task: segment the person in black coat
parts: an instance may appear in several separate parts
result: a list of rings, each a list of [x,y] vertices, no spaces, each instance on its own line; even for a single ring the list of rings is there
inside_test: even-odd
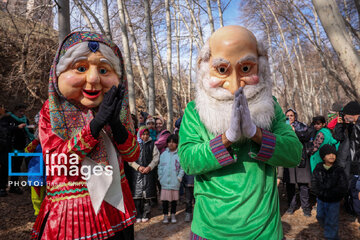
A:
[[[312,133],[310,128],[305,124],[297,120],[297,113],[294,109],[290,108],[285,112],[286,116],[289,119],[289,123],[292,127],[303,146],[302,158],[301,161],[297,167],[284,169],[284,176],[283,180],[286,184],[286,188],[289,207],[287,211],[288,214],[293,214],[297,208],[298,202],[297,203],[296,184],[299,189],[300,201],[304,216],[309,217],[311,216],[311,206],[309,201],[310,195],[310,188],[309,186],[311,179],[310,160],[308,154],[308,144],[311,138]]]
[[[348,186],[348,181],[344,169],[336,164],[336,150],[335,146],[326,144],[320,148],[320,156],[324,162],[322,163],[318,163],[313,172],[311,183],[312,188],[311,189],[317,197],[317,219],[321,226],[324,227],[324,237],[327,239],[338,239],[339,214],[340,202],[347,192]]]

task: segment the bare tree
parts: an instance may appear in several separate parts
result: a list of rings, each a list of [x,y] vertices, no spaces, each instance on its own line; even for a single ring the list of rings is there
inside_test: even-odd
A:
[[[350,81],[354,87],[356,96],[360,102],[360,59],[359,55],[357,51],[353,45],[348,33],[343,19],[341,15],[337,4],[335,0],[312,0],[314,6],[320,18],[320,20],[331,43],[338,56],[344,67],[344,69]]]
[[[58,0],[58,18],[59,38],[59,43],[61,43],[66,36],[70,33],[70,18],[69,5],[69,1],[67,0]]]
[[[149,92],[149,102],[148,106],[149,112],[152,115],[156,114],[155,113],[155,85],[154,74],[153,53],[152,41],[151,14],[150,5],[149,0],[144,0],[145,13],[146,29],[146,40],[147,44],[148,62],[148,74]]]
[[[168,112],[167,125],[167,129],[172,130],[173,128],[173,110],[172,95],[173,97],[172,91],[173,93],[172,84],[172,70],[171,66],[172,58],[172,51],[171,30],[171,22],[170,7],[169,0],[165,0],[166,17],[167,35],[167,84],[168,104],[168,109],[167,107]]]
[[[122,35],[122,40],[123,50],[125,65],[126,73],[128,82],[129,98],[129,104],[131,113],[135,114],[136,112],[136,103],[135,98],[134,83],[134,79],[133,75],[131,58],[129,46],[129,42],[127,32],[127,28],[125,18],[123,0],[117,0],[120,22],[120,27]]]
[[[211,5],[210,0],[206,0],[207,8],[207,13],[209,21],[211,32],[212,33],[214,33],[215,32],[214,21],[213,19]]]
[[[111,32],[110,23],[108,7],[108,1],[106,0],[102,0],[103,17],[104,26],[105,34],[110,40],[112,40],[112,36]]]

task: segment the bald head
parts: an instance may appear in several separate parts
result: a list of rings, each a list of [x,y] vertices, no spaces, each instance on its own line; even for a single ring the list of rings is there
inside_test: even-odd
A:
[[[255,36],[250,31],[243,27],[239,26],[227,26],[219,29],[210,37],[209,41],[211,50],[214,51],[225,48],[232,49],[239,51],[242,51],[243,49],[256,50],[257,41]]]

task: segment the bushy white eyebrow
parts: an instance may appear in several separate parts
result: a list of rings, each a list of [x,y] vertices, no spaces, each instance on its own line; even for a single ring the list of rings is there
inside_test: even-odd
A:
[[[111,62],[105,58],[102,58],[101,57],[100,62],[105,63],[107,64],[113,68],[113,66]]]
[[[242,64],[242,62],[252,62],[256,63],[258,62],[258,58],[256,56],[252,55],[248,55],[244,57],[237,61],[237,64]]]
[[[230,64],[231,63],[227,60],[222,58],[216,58],[212,60],[212,65],[213,67],[217,67],[223,64],[226,64],[227,66],[227,68]]]
[[[89,58],[86,56],[81,56],[76,58],[75,58],[72,63],[72,65],[73,65],[79,61],[86,60]]]

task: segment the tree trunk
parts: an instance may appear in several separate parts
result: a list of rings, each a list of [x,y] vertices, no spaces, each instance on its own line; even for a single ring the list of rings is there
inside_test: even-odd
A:
[[[217,3],[219,15],[220,27],[224,27],[223,20],[223,13],[221,8],[221,4],[220,0],[217,0]]]
[[[136,114],[136,104],[135,97],[134,84],[134,80],[132,68],[131,58],[128,38],[124,12],[123,0],[117,0],[120,22],[120,27],[122,34],[122,39],[123,51],[125,66],[128,83],[129,101],[130,110],[132,114]]]
[[[105,35],[106,35],[108,39],[112,40],[112,36],[110,26],[109,14],[108,9],[108,1],[106,0],[102,0],[103,19],[104,25]]]
[[[149,102],[148,106],[149,114],[154,115],[155,115],[155,85],[154,74],[153,53],[152,39],[151,20],[151,15],[150,4],[149,0],[144,0],[144,6],[146,26],[146,39],[147,45],[148,63],[149,67],[148,68],[148,73],[149,93]]]
[[[91,30],[89,31],[95,32],[95,28],[94,28],[92,23],[91,22],[85,11],[82,7],[82,6],[79,2],[78,0],[74,0],[75,5],[76,5],[79,10],[81,14],[85,20],[87,24],[89,29]]]
[[[207,8],[207,13],[209,20],[210,27],[211,31],[211,34],[215,32],[214,22],[212,14],[211,5],[210,0],[206,0]]]
[[[171,31],[171,24],[170,11],[169,0],[165,0],[166,17],[167,35],[167,88],[168,104],[168,108],[167,129],[171,131],[172,131],[173,127],[173,108],[172,95],[173,97],[172,88],[172,71],[171,66],[172,56],[172,52]]]
[[[59,44],[61,44],[64,39],[70,32],[70,19],[69,4],[69,0],[58,0],[58,18],[59,40]]]
[[[357,99],[360,101],[360,58],[348,35],[344,21],[335,0],[311,0],[314,6],[326,33],[331,43],[339,58],[343,65],[345,71],[349,79],[354,86]]]
[[[143,67],[141,63],[138,47],[132,23],[128,13],[126,5],[124,5],[124,10],[128,28],[129,31],[132,44],[135,55],[135,59],[136,63],[139,73],[141,81],[142,91],[143,95],[147,110],[148,109],[149,101],[149,89]]]

